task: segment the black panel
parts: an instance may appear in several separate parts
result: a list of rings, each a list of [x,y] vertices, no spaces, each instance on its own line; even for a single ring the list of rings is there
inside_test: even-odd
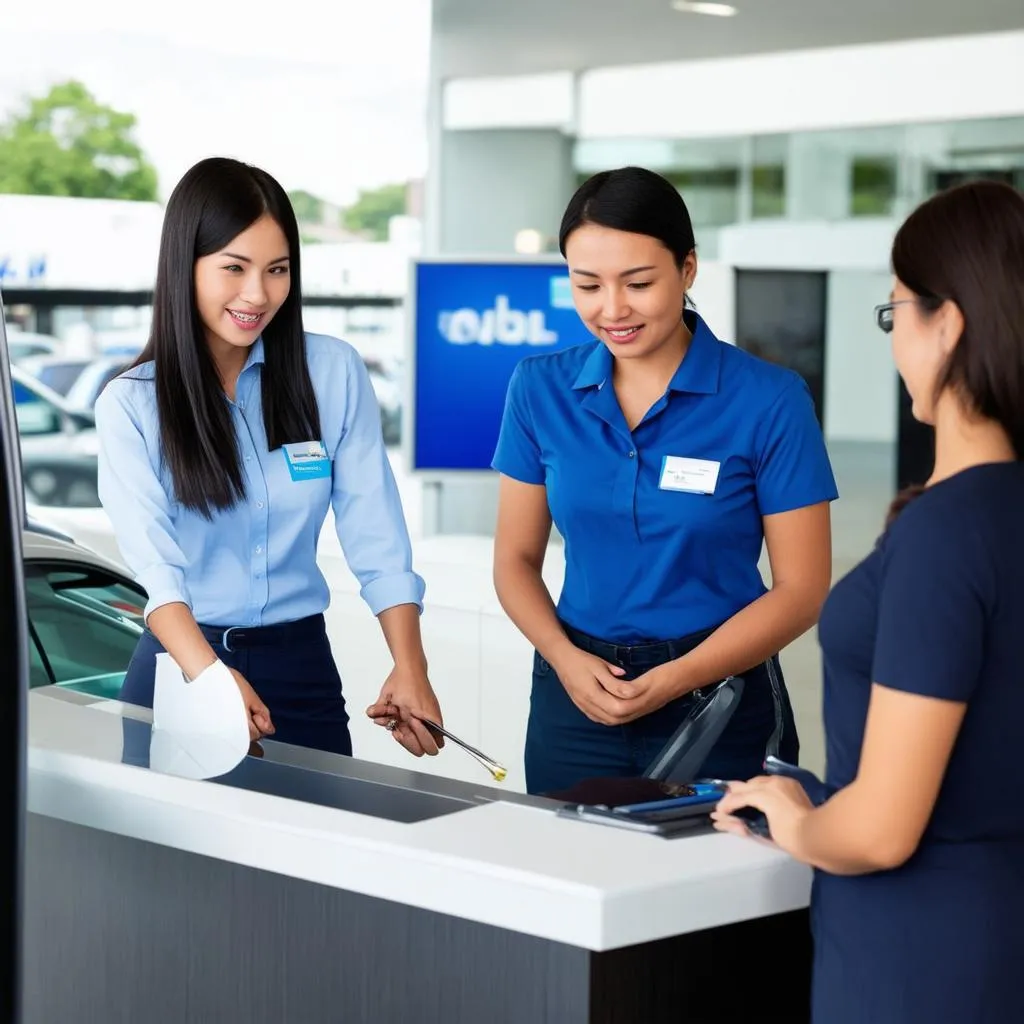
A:
[[[589,953],[573,947],[32,815],[28,816],[26,1020],[44,1024],[436,1024],[588,1024]]]
[[[474,802],[315,771],[266,761],[247,756],[237,768],[211,781],[256,792],[405,823],[415,823],[479,806]]]
[[[736,271],[736,345],[768,361],[782,365],[799,373],[808,384],[820,424],[824,422],[824,402],[827,275],[823,272],[741,270]]]
[[[551,941],[44,818],[29,815],[26,872],[26,1019],[43,1024],[92,1021],[114,1024],[456,1024],[802,1024],[809,1019],[810,938],[805,910],[598,954]]]

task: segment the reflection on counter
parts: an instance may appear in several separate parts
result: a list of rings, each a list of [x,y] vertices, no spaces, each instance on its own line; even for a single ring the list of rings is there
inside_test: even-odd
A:
[[[333,774],[268,758],[264,745],[247,745],[242,757],[219,737],[194,733],[171,732],[131,718],[122,718],[124,744],[122,758],[123,763],[182,778],[210,781],[268,796],[274,796],[403,823],[424,821],[481,805],[480,801],[417,791],[402,786]],[[286,759],[292,748],[264,740],[265,745]]]

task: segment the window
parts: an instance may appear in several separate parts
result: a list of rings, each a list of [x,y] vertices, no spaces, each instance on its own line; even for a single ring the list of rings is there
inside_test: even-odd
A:
[[[752,205],[751,216],[756,219],[763,218],[780,218],[784,216],[786,203],[785,190],[785,167],[781,164],[776,165],[754,165],[751,170]]]
[[[855,157],[852,167],[852,179],[851,216],[890,216],[897,196],[897,168],[895,158],[888,159],[861,157]]]
[[[85,564],[28,562],[25,566],[28,616],[33,645],[30,686],[55,684],[100,697],[116,698],[138,639],[143,630],[144,592],[128,580]]]

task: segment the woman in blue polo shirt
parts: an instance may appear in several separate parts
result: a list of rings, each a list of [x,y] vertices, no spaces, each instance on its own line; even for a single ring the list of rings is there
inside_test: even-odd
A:
[[[838,494],[808,389],[800,376],[722,342],[684,301],[697,273],[694,235],[685,202],[668,180],[641,168],[599,173],[581,186],[567,207],[559,233],[579,316],[597,342],[522,360],[512,376],[493,466],[501,473],[494,571],[496,590],[506,612],[536,649],[525,757],[530,792],[561,791],[587,778],[641,775],[700,697],[699,690],[732,674],[746,679],[742,701],[701,771],[706,776],[743,779],[759,771],[767,751],[795,763],[799,743],[776,653],[814,624],[831,580],[830,503]],[[553,521],[565,541],[565,584],[556,609],[540,575]],[[773,585],[766,590],[757,566],[763,542],[767,542]]]
[[[288,195],[268,173],[234,160],[211,157],[190,169],[169,197],[161,239],[150,341],[135,366],[109,384],[96,404],[100,494],[125,559],[147,591],[146,624],[122,686],[123,701],[152,706],[156,654],[166,649],[190,679],[220,659],[233,673],[249,714],[251,737],[274,734],[280,741],[350,755],[349,717],[324,624],[330,589],[316,564],[317,540],[330,506],[348,563],[362,585],[361,595],[379,621],[396,663],[369,715],[414,754],[437,753],[438,744],[415,716],[440,714],[427,674],[419,627],[424,584],[413,570],[406,524],[382,437],[379,411],[365,367],[354,348],[337,339],[303,332],[299,233]]]

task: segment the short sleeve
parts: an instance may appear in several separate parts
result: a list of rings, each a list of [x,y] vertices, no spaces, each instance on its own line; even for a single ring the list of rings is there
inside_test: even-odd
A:
[[[877,683],[891,689],[965,703],[975,690],[983,663],[988,599],[992,578],[983,546],[976,533],[964,527],[952,510],[938,503],[914,507],[916,503],[904,511],[883,542],[878,621],[872,678]]]
[[[778,396],[763,418],[757,435],[756,490],[759,509],[762,515],[775,514],[837,499],[838,492],[821,429],[817,419],[809,390],[802,378],[796,378]]]
[[[492,467],[501,473],[525,483],[542,485],[545,481],[545,471],[541,458],[541,454],[528,404],[528,380],[523,363],[519,363],[513,372],[507,391],[504,411]]]

